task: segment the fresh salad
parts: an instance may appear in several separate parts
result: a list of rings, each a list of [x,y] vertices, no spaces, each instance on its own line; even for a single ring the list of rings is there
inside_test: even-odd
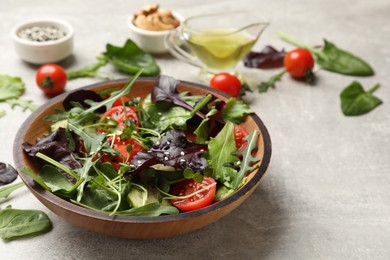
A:
[[[210,94],[205,96],[197,96],[187,92],[178,92],[177,88],[180,82],[172,77],[162,75],[158,77],[151,93],[143,98],[129,98],[131,89],[140,72],[122,88],[96,93],[89,90],[79,90],[68,95],[63,102],[64,110],[57,109],[55,113],[44,118],[52,123],[48,134],[36,140],[35,144],[23,143],[23,149],[35,162],[40,164],[40,171],[36,174],[32,169],[25,167],[22,172],[30,176],[44,188],[62,198],[89,209],[113,215],[156,216],[197,210],[224,199],[232,194],[246,182],[246,176],[258,167],[259,158],[254,158],[252,154],[257,148],[258,130],[251,131],[239,125],[252,111],[247,104],[234,98],[223,101]]]

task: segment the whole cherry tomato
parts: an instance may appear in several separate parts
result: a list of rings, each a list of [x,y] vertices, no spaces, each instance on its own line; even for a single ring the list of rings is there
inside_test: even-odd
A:
[[[312,80],[314,75],[312,71],[312,70],[314,66],[314,61],[313,57],[310,52],[306,49],[302,48],[297,48],[287,53],[284,58],[284,66],[288,73],[293,77],[299,79],[303,79]]]
[[[180,210],[185,212],[190,211],[196,210],[207,206],[211,204],[213,200],[216,193],[216,181],[212,178],[204,175],[202,182],[198,182],[192,179],[187,179],[182,181],[178,183],[171,189],[170,194],[177,196],[187,196],[191,194],[195,194],[187,198],[182,199],[178,199],[172,200],[172,204]],[[198,193],[201,189],[205,189],[204,190]]]
[[[63,92],[66,84],[67,82],[67,75],[65,71],[62,67],[55,64],[48,64],[41,66],[38,70],[36,76],[36,83],[43,92],[48,95],[55,95],[59,94]]]
[[[241,83],[239,79],[235,76],[228,73],[219,73],[215,75],[214,75],[210,81],[210,87],[219,90],[228,94],[234,97],[238,97],[240,95],[241,87]]]

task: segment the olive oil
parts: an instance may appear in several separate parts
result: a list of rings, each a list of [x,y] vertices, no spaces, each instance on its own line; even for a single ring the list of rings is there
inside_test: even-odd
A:
[[[195,54],[208,68],[220,70],[234,68],[239,61],[251,50],[257,39],[244,32],[237,32],[233,30],[223,29],[217,30],[209,30],[194,34],[188,40],[189,45]]]

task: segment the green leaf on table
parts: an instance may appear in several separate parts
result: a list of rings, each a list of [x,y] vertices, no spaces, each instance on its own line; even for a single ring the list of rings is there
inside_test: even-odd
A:
[[[308,45],[297,40],[283,32],[278,32],[278,35],[283,39],[299,47],[305,48],[307,49],[316,56],[316,61],[323,69],[337,73],[348,75],[357,76],[370,76],[374,74],[374,71],[370,65],[362,59],[355,55],[347,51],[343,50],[339,48],[333,43],[324,39],[324,46],[322,50],[314,48]]]
[[[218,180],[226,186],[233,189],[232,181],[236,178],[237,172],[234,168],[223,166],[229,162],[238,162],[239,160],[237,156],[231,155],[236,149],[234,134],[234,125],[232,122],[228,121],[223,128],[214,139],[212,137],[208,144],[208,156],[209,164],[212,169],[212,177],[216,180]]]
[[[246,116],[247,115],[253,113],[253,110],[250,108],[251,107],[242,101],[234,98],[229,98],[226,102],[226,107],[222,110],[222,114],[221,116],[224,121],[229,121],[238,124],[244,121]]]
[[[88,77],[96,77],[105,80],[109,79],[109,77],[102,75],[97,72],[98,69],[104,66],[108,63],[108,59],[103,55],[99,55],[96,59],[97,59],[96,63],[85,67],[81,69],[73,71],[68,72],[67,75],[68,80],[72,80],[77,78]]]
[[[19,97],[24,93],[25,89],[25,84],[20,77],[13,77],[6,75],[0,75],[0,101],[4,101],[10,99],[14,99]]]
[[[23,112],[27,110],[33,111],[37,109],[37,105],[33,104],[33,101],[31,100],[13,99],[9,99],[5,101],[12,107],[10,108],[15,108],[13,107],[18,106],[23,109],[22,110]]]
[[[354,81],[346,87],[340,94],[341,106],[342,111],[344,115],[349,116],[355,116],[364,114],[369,112],[381,104],[383,103],[378,97],[373,96],[373,92],[379,87],[379,84],[374,85],[369,91],[365,91],[362,85],[358,81]]]
[[[4,110],[0,110],[0,118],[6,115],[6,111]]]
[[[15,239],[23,237],[36,235],[44,233],[50,231],[52,227],[52,224],[49,218],[44,212],[36,210],[27,210],[15,209],[9,207],[0,210],[0,236],[2,239],[9,240]]]
[[[142,68],[144,69],[141,75],[148,76],[155,76],[160,73],[160,69],[152,55],[145,52],[135,44],[132,40],[128,39],[123,47],[120,47],[109,44],[106,45],[106,52],[102,54],[120,71],[126,74],[131,75],[135,74]]]
[[[23,186],[24,186],[24,183],[22,182],[21,182],[14,184],[10,184],[0,188],[0,198],[4,198],[4,199],[8,198],[9,195],[14,191]]]
[[[266,82],[261,82],[259,86],[258,85],[258,89],[260,93],[267,92],[269,88],[275,88],[275,86],[276,82],[281,80],[282,76],[286,73],[286,70],[284,70],[279,73],[273,76]]]

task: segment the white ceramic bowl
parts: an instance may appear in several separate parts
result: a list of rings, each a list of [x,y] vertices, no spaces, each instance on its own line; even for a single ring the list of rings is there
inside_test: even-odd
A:
[[[15,26],[12,30],[12,36],[17,54],[19,55],[21,59],[30,63],[37,64],[53,63],[61,61],[70,55],[73,50],[74,28],[67,22],[59,19],[43,18],[39,18],[31,20],[25,21]],[[57,40],[38,42],[22,38],[18,35],[20,31],[34,26],[53,26],[65,32],[65,36]]]
[[[129,27],[130,27],[132,35],[132,39],[146,52],[154,54],[160,54],[167,53],[168,49],[165,44],[165,39],[171,30],[159,31],[154,31],[141,29],[135,26],[132,21],[133,21],[134,16],[130,16],[127,21]],[[176,12],[173,11],[172,13],[175,18],[182,22],[184,21],[184,17]]]

